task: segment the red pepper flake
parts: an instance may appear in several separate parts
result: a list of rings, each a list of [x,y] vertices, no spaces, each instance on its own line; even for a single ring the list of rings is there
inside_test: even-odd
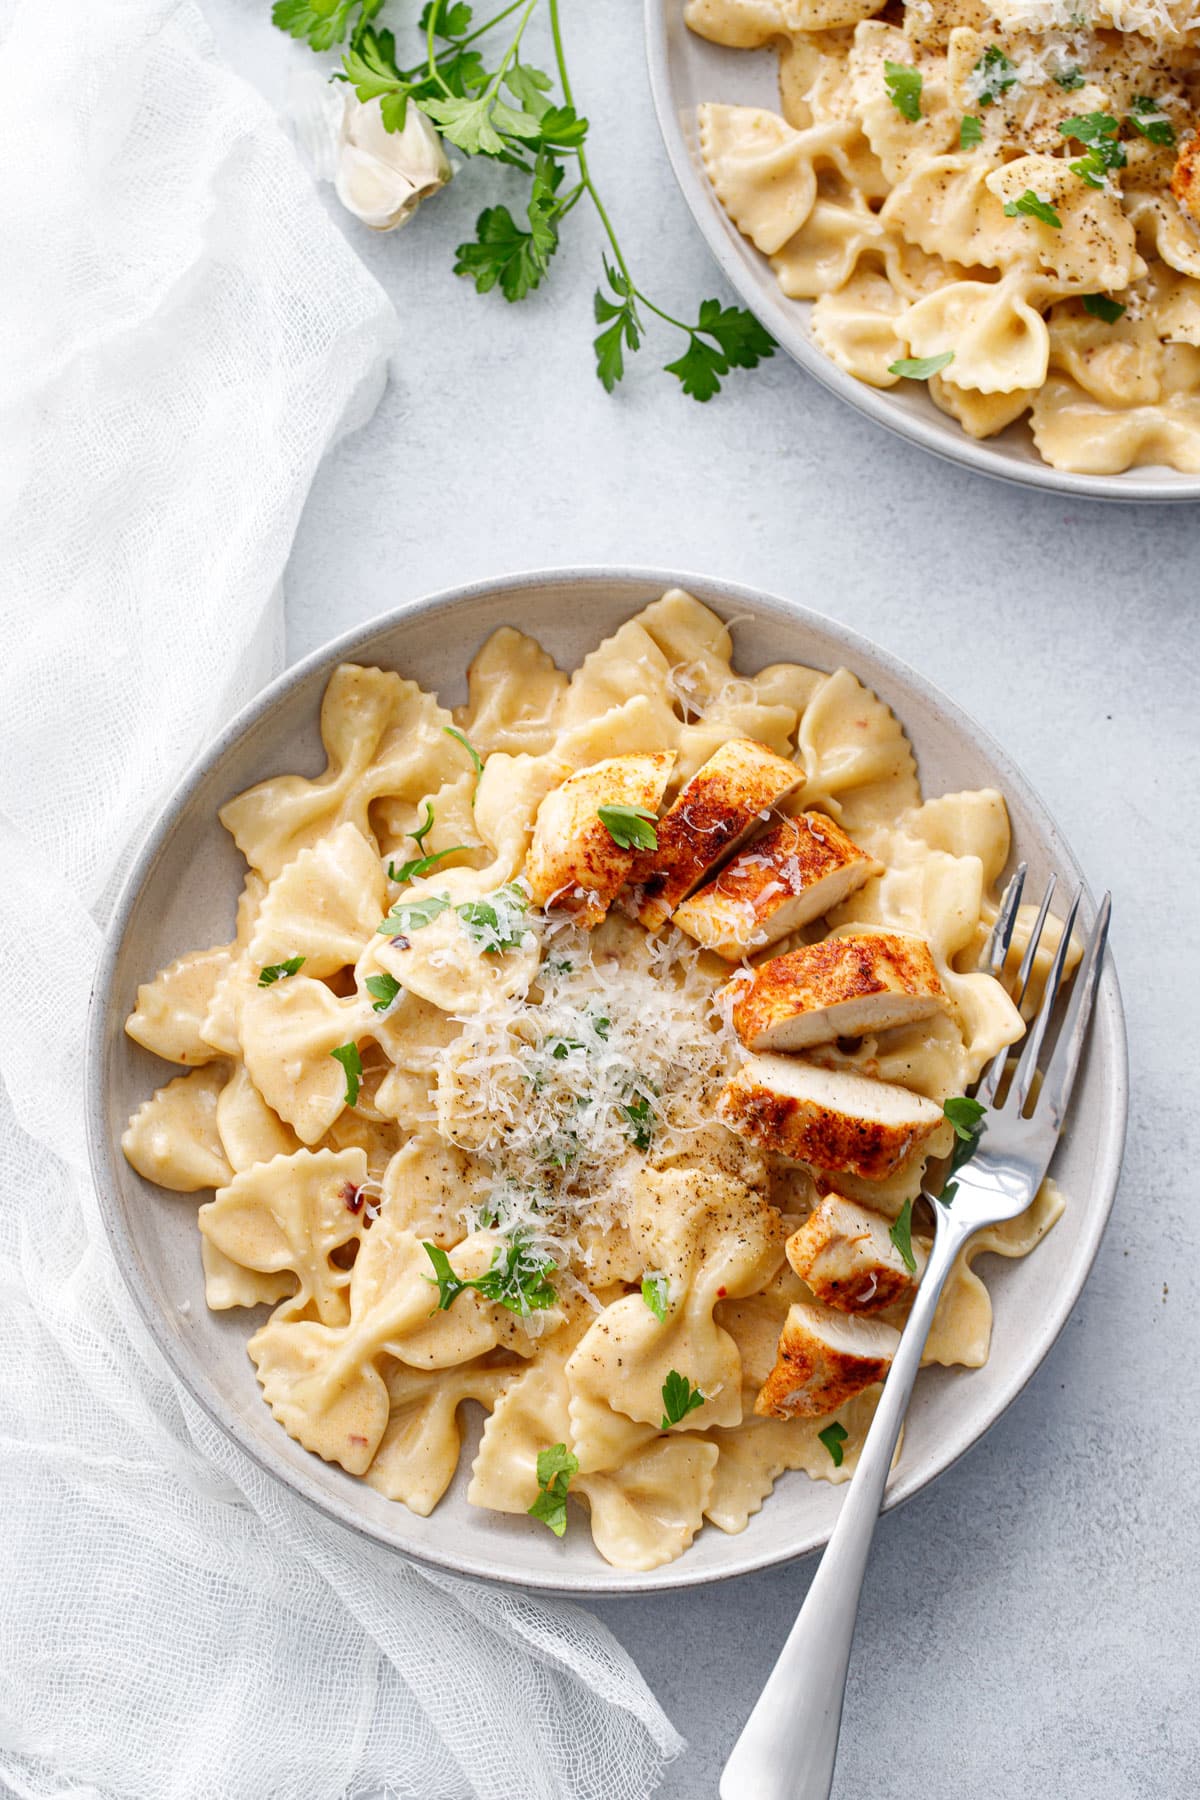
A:
[[[389,940],[392,947],[400,951],[407,951],[411,946],[409,938],[403,935],[397,935]]]
[[[727,1289],[724,1285],[718,1288],[717,1293],[718,1298],[724,1298],[727,1294]]]
[[[341,1189],[341,1195],[348,1210],[353,1214],[358,1214],[362,1209],[365,1198],[365,1188],[358,1186],[352,1182],[346,1180]]]
[[[365,1445],[368,1441],[366,1436],[355,1434],[349,1434],[349,1442],[356,1444]]]

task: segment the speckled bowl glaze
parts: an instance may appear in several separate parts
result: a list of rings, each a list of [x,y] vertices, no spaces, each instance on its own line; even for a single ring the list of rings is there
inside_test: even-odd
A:
[[[991,440],[971,439],[954,420],[938,411],[920,383],[908,382],[887,390],[871,388],[837,367],[812,340],[809,322],[811,302],[788,299],[781,291],[766,258],[737,231],[713,193],[702,164],[697,136],[697,108],[705,100],[778,109],[777,55],[769,48],[757,51],[727,49],[699,38],[684,23],[684,0],[644,0],[649,80],[669,160],[685,199],[709,247],[733,288],[782,346],[811,375],[860,412],[925,449],[979,473],[1076,497],[1156,503],[1200,500],[1200,476],[1149,465],[1106,477],[1054,469],[1041,461],[1026,424],[1018,422]]]
[[[1069,847],[1021,773],[948,699],[892,658],[833,622],[783,600],[677,571],[586,569],[510,576],[414,601],[350,633],[291,668],[243,711],[187,775],[160,814],[131,868],[97,978],[89,1035],[89,1130],[92,1165],[111,1245],[135,1304],[176,1375],[215,1421],[272,1475],[324,1512],[374,1540],[454,1571],[545,1589],[609,1596],[695,1585],[785,1562],[825,1543],[843,1491],[797,1474],[785,1476],[743,1534],[730,1537],[707,1525],[681,1560],[645,1575],[611,1568],[597,1554],[581,1518],[561,1543],[535,1522],[468,1507],[464,1491],[479,1421],[475,1419],[453,1487],[430,1518],[419,1518],[289,1440],[263,1403],[245,1347],[258,1317],[205,1308],[195,1199],[156,1189],[127,1166],[118,1144],[129,1113],[165,1078],[163,1066],[124,1035],[137,984],[185,950],[229,938],[243,871],[241,858],[217,820],[217,807],[240,790],[276,772],[319,773],[324,761],[317,725],[321,694],[334,665],[347,659],[397,668],[454,705],[465,697],[465,666],[486,637],[503,623],[531,632],[569,670],[605,635],[672,584],[681,584],[735,624],[737,664],[748,671],[781,659],[829,668],[846,663],[893,708],[912,738],[927,794],[994,784],[1006,793],[1017,855],[1029,861],[1034,889],[1051,869],[1071,884],[1083,879]],[[1109,1212],[1120,1168],[1127,1107],[1126,1041],[1117,982],[1110,962],[1104,977],[1072,1122],[1054,1170],[1069,1199],[1065,1215],[1036,1253],[1019,1263],[992,1257],[985,1266],[996,1309],[992,1360],[979,1372],[928,1370],[920,1377],[889,1507],[915,1494],[974,1444],[1026,1384],[1059,1333],[1087,1277]]]

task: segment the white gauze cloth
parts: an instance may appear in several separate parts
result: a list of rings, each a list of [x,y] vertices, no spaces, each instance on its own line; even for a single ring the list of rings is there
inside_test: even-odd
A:
[[[438,1575],[364,1543],[271,1483],[179,1390],[138,1326],[103,1237],[84,1156],[82,1046],[92,969],[128,846],[184,764],[280,663],[280,579],[307,488],[329,442],[371,411],[382,383],[395,316],[326,216],[264,101],[217,62],[203,19],[189,0],[0,0],[0,328],[0,1067],[7,1093],[0,1095],[0,1792],[108,1800],[335,1800],[379,1790],[417,1800],[641,1800],[681,1745],[628,1657],[585,1611]]]

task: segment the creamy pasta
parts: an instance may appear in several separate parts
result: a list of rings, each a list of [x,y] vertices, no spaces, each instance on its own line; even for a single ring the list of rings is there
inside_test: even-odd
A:
[[[1189,0],[796,0],[687,0],[686,17],[694,32],[731,48],[779,48],[780,111],[715,103],[700,107],[699,131],[704,164],[715,192],[734,224],[768,259],[785,296],[812,301],[811,336],[833,363],[873,387],[888,388],[909,376],[926,377],[933,402],[976,438],[988,438],[1025,416],[1042,460],[1058,468],[1102,475],[1149,463],[1200,472],[1200,159],[1193,120],[1200,80],[1200,10]]]
[[[503,628],[474,657],[467,704],[453,713],[397,673],[343,664],[330,678],[319,721],[328,765],[317,779],[278,775],[229,801],[220,815],[249,864],[231,942],[183,956],[140,989],[126,1030],[146,1050],[183,1068],[130,1119],[124,1154],[148,1182],[207,1197],[197,1215],[209,1307],[261,1309],[247,1347],[274,1418],[299,1443],[425,1516],[456,1475],[468,1401],[487,1414],[466,1491],[470,1503],[562,1530],[573,1513],[611,1564],[647,1571],[682,1554],[705,1522],[738,1533],[787,1469],[837,1483],[851,1474],[928,1247],[917,1197],[926,1166],[954,1143],[943,1109],[1024,1026],[1003,983],[977,971],[1010,841],[1004,800],[992,790],[923,799],[903,727],[853,675],[783,664],[737,674],[728,627],[687,593],[672,590],[624,625],[567,677],[532,639]],[[926,1360],[977,1367],[989,1353],[991,1302],[972,1264],[981,1251],[1023,1256],[1055,1222],[1063,1203],[1048,1183],[1025,1216],[977,1237],[950,1278]],[[798,1106],[765,1107],[798,1083],[817,1094]]]

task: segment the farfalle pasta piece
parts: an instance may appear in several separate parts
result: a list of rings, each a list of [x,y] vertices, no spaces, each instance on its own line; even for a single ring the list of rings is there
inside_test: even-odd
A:
[[[1055,370],[1066,375],[1104,405],[1119,407],[1152,404],[1161,397],[1164,365],[1162,349],[1153,317],[1132,318],[1127,314],[1112,323],[1093,316],[1076,301],[1066,301],[1052,308],[1049,319],[1050,363]]]
[[[804,806],[827,811],[852,828],[917,803],[919,799],[915,762],[907,736],[889,708],[843,667],[827,677],[815,693],[800,723],[797,741],[797,759],[805,769]]]
[[[204,1017],[198,1029],[202,1041],[221,1054],[230,1057],[241,1056],[241,1010],[246,995],[257,985],[260,968],[251,962],[249,947],[259,911],[267,891],[267,884],[255,871],[249,871],[238,902],[236,931],[225,968],[218,972]]]
[[[226,945],[183,955],[138,989],[135,1008],[125,1022],[126,1033],[136,1042],[165,1061],[192,1067],[210,1061],[219,1052],[199,1035],[218,980],[229,966],[232,946]]]
[[[882,9],[885,0],[686,0],[685,17],[690,29],[711,41],[733,48],[760,48],[776,37],[798,32],[814,32],[850,26]]]
[[[299,1140],[294,1133],[267,1104],[255,1086],[244,1064],[238,1063],[218,1096],[216,1111],[217,1130],[226,1159],[235,1173],[282,1155],[289,1155],[300,1148]]]
[[[986,175],[987,189],[1004,205],[1018,203],[1028,191],[1050,205],[1062,223],[1057,228],[1028,214],[1007,221],[1022,228],[1026,242],[1024,255],[1067,287],[1079,292],[1109,292],[1121,289],[1147,272],[1137,249],[1133,226],[1123,211],[1119,192],[1092,188],[1077,177],[1063,158],[1033,153],[1007,163]]]
[[[269,1275],[248,1269],[229,1258],[207,1239],[201,1239],[201,1259],[205,1280],[205,1303],[210,1310],[217,1311],[276,1304],[294,1293],[297,1284],[294,1276],[288,1272]]]
[[[980,152],[945,154],[914,168],[893,188],[880,213],[881,229],[893,231],[931,255],[953,264],[999,268],[1030,259],[1033,247],[1020,231],[1022,220],[1005,218],[1003,203],[986,185],[993,166]]]
[[[382,1374],[390,1403],[387,1425],[364,1479],[388,1499],[399,1501],[421,1517],[430,1515],[453,1478],[460,1457],[462,1437],[459,1415],[462,1404],[473,1400],[490,1412],[520,1365],[513,1363],[497,1365],[488,1357],[449,1369],[427,1372],[393,1361]]]
[[[848,184],[878,198],[887,190],[870,149],[856,126],[850,121],[828,121],[797,131],[777,114],[760,108],[707,104],[699,108],[698,123],[702,158],[715,193],[737,228],[768,256],[781,249],[807,223],[818,193],[818,167],[834,168]]]
[[[913,42],[900,28],[871,19],[857,26],[848,66],[856,116],[886,179],[877,192],[880,198],[915,165],[949,150],[958,141],[961,109],[952,102],[942,57],[914,52]],[[922,76],[918,117],[911,121],[896,106],[886,83],[886,65],[915,66]]]
[[[350,1323],[332,1327],[315,1322],[274,1319],[252,1338],[248,1347],[269,1407],[289,1434],[311,1451],[359,1475],[369,1467],[387,1426],[390,1399],[378,1364],[384,1352],[417,1369],[449,1368],[479,1357],[501,1344],[529,1353],[534,1341],[515,1315],[468,1288],[447,1309],[439,1311],[431,1264],[420,1240],[408,1229],[389,1220],[386,1208],[365,1238],[350,1277]],[[473,1235],[449,1253],[454,1273],[465,1280],[485,1274],[502,1242],[494,1233]],[[563,1315],[554,1307],[536,1315],[543,1333],[556,1329]]]
[[[1183,213],[1174,198],[1168,194],[1131,190],[1125,197],[1125,210],[1143,252],[1156,254],[1169,267],[1185,275],[1200,279],[1200,233]]]
[[[853,121],[854,115],[849,83],[848,60],[853,40],[853,30],[838,30],[820,33],[795,33],[779,46],[779,72],[780,106],[784,119],[798,130],[834,118]]]
[[[660,1322],[638,1293],[615,1301],[591,1326],[567,1365],[573,1441],[583,1472],[612,1465],[611,1433],[624,1430],[619,1418],[657,1426],[663,1415],[663,1386],[673,1369],[706,1396],[702,1408],[688,1417],[694,1426],[740,1423],[742,1412],[740,1360],[732,1337],[714,1322],[713,1310],[719,1299],[753,1291],[772,1275],[782,1258],[782,1226],[763,1198],[738,1183],[708,1171],[673,1169],[657,1173],[648,1169],[642,1172],[630,1213],[630,1232],[648,1268],[667,1278],[668,1317]]]
[[[691,1434],[655,1439],[612,1470],[578,1477],[575,1486],[587,1497],[593,1541],[605,1559],[616,1566],[645,1572],[677,1558],[691,1545],[712,1496],[719,1451],[714,1443]]]
[[[386,795],[415,800],[430,790],[445,772],[446,761],[470,764],[468,754],[444,735],[453,717],[415,684],[393,673],[343,664],[332,675],[322,703],[320,729],[328,760],[324,774],[314,780],[288,775],[271,778],[225,804],[218,815],[253,868],[272,880],[293,856],[339,824],[350,820],[366,838],[370,833],[368,810],[373,800]]]
[[[458,852],[438,867],[468,864],[472,866],[486,860],[486,851],[480,840],[476,825],[474,806],[478,777],[473,768],[448,779],[415,801],[388,797],[374,799],[369,810],[371,828],[383,860],[399,864],[438,852]],[[419,829],[423,832],[419,847],[412,834]]]
[[[271,883],[260,906],[249,948],[250,964],[265,968],[300,954],[307,977],[324,977],[356,962],[386,910],[387,887],[377,850],[353,823],[344,823],[295,856]]]
[[[740,1533],[770,1494],[780,1473],[801,1470],[811,1478],[839,1484],[852,1477],[883,1387],[876,1383],[857,1394],[825,1417],[786,1419],[750,1417],[739,1427],[715,1430],[711,1437],[719,1453],[712,1490],[704,1514],[716,1527],[729,1534]],[[847,1436],[841,1441],[842,1461],[837,1465],[819,1434],[833,1424],[841,1425]]]
[[[157,1090],[133,1115],[120,1142],[127,1160],[145,1179],[173,1191],[188,1193],[218,1187],[230,1179],[232,1172],[223,1151],[217,1127],[217,1104],[226,1080],[226,1070],[221,1064],[211,1064],[179,1077]]]
[[[930,397],[939,409],[956,419],[970,437],[980,440],[997,435],[1022,416],[1028,409],[1037,390],[1016,388],[1010,391],[984,394],[979,391],[960,387],[941,374],[934,374],[927,383]]]
[[[1200,473],[1200,390],[1168,394],[1154,404],[1120,409],[1106,406],[1068,378],[1052,375],[1038,394],[1031,409],[1031,427],[1040,455],[1052,466],[1093,474],[1113,474],[1136,466],[1162,464],[1187,473]]]
[[[404,890],[400,904],[433,912],[427,923],[416,923],[423,915],[416,911],[407,930],[399,923],[394,936],[381,936],[374,956],[380,967],[398,981],[403,988],[447,1012],[459,1015],[480,1011],[490,1001],[526,993],[538,968],[539,944],[528,913],[528,896],[522,889],[494,890],[489,894],[480,893],[463,879],[468,872],[454,869],[442,879],[433,876]],[[495,948],[496,934],[473,928],[459,909],[474,903],[498,909],[504,948]]]
[[[346,1105],[347,1075],[333,1051],[364,1036],[370,1016],[357,996],[340,1000],[325,984],[301,974],[246,994],[241,1023],[243,1055],[252,1082],[275,1113],[291,1125],[303,1143],[312,1146],[325,1134]]]
[[[334,1262],[334,1254],[362,1238],[367,1159],[362,1150],[350,1149],[338,1152],[301,1150],[242,1170],[199,1211],[198,1224],[205,1238],[230,1261],[267,1276],[289,1273],[296,1277],[295,1301],[287,1308],[291,1318],[310,1308],[324,1325],[344,1325],[349,1315],[346,1293],[351,1278],[349,1269]]]
[[[1050,296],[1044,279],[1020,264],[996,282],[960,281],[941,287],[909,307],[897,320],[897,330],[916,359],[934,356],[953,345],[953,380],[956,388],[990,394],[1037,389],[1045,379],[1050,353],[1050,335],[1040,310]]]
[[[507,625],[494,632],[474,657],[468,670],[468,705],[455,710],[455,722],[484,757],[498,751],[542,755],[551,749],[556,731],[556,716],[568,679],[536,640],[512,627]]]
[[[488,1183],[486,1169],[461,1149],[430,1130],[415,1134],[389,1161],[382,1183],[382,1200],[389,1218],[421,1239],[433,1241],[441,1247],[450,1248],[464,1237],[463,1217],[475,1197],[480,1204],[486,1199]]]
[[[905,308],[905,300],[886,277],[869,269],[858,269],[840,290],[820,295],[814,304],[810,323],[814,340],[836,365],[870,385],[883,388],[894,386],[900,378],[891,371],[891,365],[906,355],[904,343],[897,334],[896,318]]]
[[[784,295],[794,299],[812,299],[842,287],[854,272],[862,258],[872,252],[882,253],[889,239],[886,225],[857,190],[849,189],[841,199],[817,199],[805,228],[769,259]]]

